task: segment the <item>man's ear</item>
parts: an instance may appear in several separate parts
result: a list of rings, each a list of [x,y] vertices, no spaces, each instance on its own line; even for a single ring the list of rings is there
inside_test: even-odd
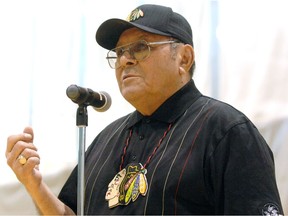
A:
[[[188,44],[185,44],[182,48],[181,55],[182,53],[182,57],[180,65],[181,72],[188,72],[194,62],[195,59],[194,50],[192,46]]]

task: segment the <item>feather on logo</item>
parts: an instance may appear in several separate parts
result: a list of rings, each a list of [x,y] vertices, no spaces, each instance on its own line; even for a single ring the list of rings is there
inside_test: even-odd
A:
[[[138,19],[139,19],[139,18],[144,16],[144,14],[142,10],[137,8],[138,9],[134,9],[128,16],[126,20],[130,22],[134,21]]]

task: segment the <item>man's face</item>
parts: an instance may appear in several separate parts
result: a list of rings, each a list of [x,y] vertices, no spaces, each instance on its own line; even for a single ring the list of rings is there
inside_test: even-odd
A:
[[[105,198],[106,200],[110,200],[116,197],[117,197],[117,201],[120,194],[119,189],[119,188],[125,176],[126,172],[125,168],[118,173],[115,176],[111,182],[109,183]]]
[[[152,46],[150,56],[144,60],[138,61],[134,59],[126,52],[119,58],[119,66],[116,70],[116,76],[121,93],[125,99],[137,108],[144,106],[147,102],[160,105],[177,90],[181,84],[181,78],[179,74],[179,62],[177,59],[177,52],[172,53],[171,44],[164,44],[160,45]],[[148,42],[169,41],[171,38],[144,32],[136,28],[132,28],[123,32],[117,44],[117,47],[132,43],[140,40],[144,40]]]

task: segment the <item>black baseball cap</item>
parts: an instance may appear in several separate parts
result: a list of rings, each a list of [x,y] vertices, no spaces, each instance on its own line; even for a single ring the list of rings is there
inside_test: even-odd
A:
[[[160,35],[173,37],[186,44],[190,44],[193,48],[193,41],[192,30],[190,25],[186,19],[181,15],[175,12],[169,7],[152,4],[145,4],[138,7],[132,11],[129,15],[126,20],[120,19],[115,18],[106,20],[101,24],[96,33],[96,40],[99,45],[106,49],[110,50],[115,48],[121,34],[127,29],[135,27],[148,32]]]

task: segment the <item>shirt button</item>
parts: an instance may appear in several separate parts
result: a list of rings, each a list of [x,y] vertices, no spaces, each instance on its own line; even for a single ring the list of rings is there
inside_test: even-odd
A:
[[[135,161],[137,157],[134,155],[132,157],[133,162],[134,161]]]
[[[144,138],[143,134],[142,136],[141,134],[139,137],[140,140],[143,140]]]

